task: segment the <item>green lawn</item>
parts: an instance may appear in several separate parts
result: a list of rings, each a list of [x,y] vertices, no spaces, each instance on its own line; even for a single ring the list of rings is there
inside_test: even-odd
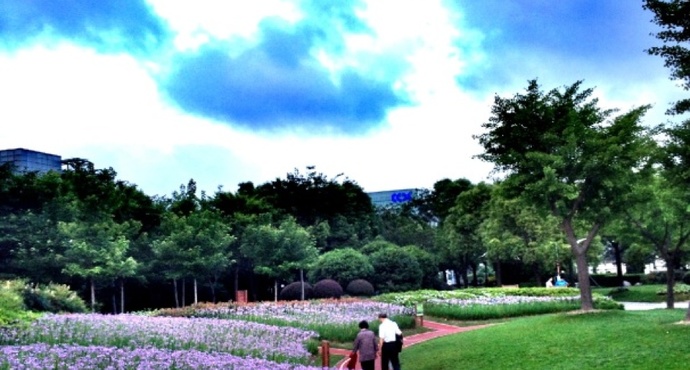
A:
[[[555,314],[515,319],[487,328],[431,340],[405,349],[401,355],[402,368],[420,370],[489,369],[651,369],[687,369],[690,362],[690,349],[687,344],[690,337],[690,325],[679,325],[687,310],[678,310],[624,311],[615,310],[584,314]]]
[[[666,298],[665,294],[658,294],[659,290],[665,292],[667,286],[665,285],[654,284],[656,285],[649,285],[631,286],[626,289],[612,288],[595,288],[591,291],[608,296],[617,301],[640,302],[665,302]],[[690,294],[675,294],[674,297],[675,301],[681,301],[690,300]]]

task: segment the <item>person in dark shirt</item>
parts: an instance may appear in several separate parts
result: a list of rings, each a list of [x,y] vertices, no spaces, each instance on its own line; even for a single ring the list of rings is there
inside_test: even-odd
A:
[[[378,342],[375,333],[369,329],[368,321],[364,320],[359,323],[360,331],[355,339],[352,354],[359,353],[359,360],[363,370],[375,370],[375,360],[377,356],[378,348]]]

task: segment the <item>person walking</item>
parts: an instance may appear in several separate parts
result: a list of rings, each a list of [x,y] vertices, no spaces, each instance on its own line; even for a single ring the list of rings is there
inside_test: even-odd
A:
[[[359,359],[362,370],[375,370],[375,359],[376,359],[379,347],[375,333],[369,329],[368,321],[364,320],[358,324],[360,330],[355,339],[352,352],[353,355],[359,354]],[[356,359],[358,356],[351,356],[352,359]]]
[[[378,317],[380,322],[379,331],[379,349],[381,360],[381,369],[385,370],[389,369],[389,363],[393,366],[393,370],[400,370],[399,351],[396,341],[396,335],[403,335],[397,324],[393,321],[389,319],[386,313],[381,313]]]

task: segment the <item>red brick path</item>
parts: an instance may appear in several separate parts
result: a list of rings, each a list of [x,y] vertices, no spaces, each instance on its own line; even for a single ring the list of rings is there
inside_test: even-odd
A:
[[[474,330],[486,327],[492,324],[461,327],[424,320],[423,327],[432,329],[432,331],[422,333],[408,336],[404,338],[404,343],[403,348],[411,346],[424,341],[439,337],[456,333]],[[346,368],[344,364],[348,359],[347,357],[351,351],[343,349],[330,348],[330,354],[346,356],[346,357],[335,365],[336,369]],[[381,370],[380,365],[380,361],[377,357],[376,364],[376,370]],[[356,369],[361,369],[360,364],[357,363]]]

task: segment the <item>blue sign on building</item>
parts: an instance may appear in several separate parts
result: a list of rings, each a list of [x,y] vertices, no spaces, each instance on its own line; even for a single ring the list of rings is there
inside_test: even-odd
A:
[[[385,207],[398,206],[402,204],[410,201],[414,199],[418,189],[400,189],[398,190],[382,191],[378,192],[374,192],[366,193],[371,197],[372,203],[375,207]]]

